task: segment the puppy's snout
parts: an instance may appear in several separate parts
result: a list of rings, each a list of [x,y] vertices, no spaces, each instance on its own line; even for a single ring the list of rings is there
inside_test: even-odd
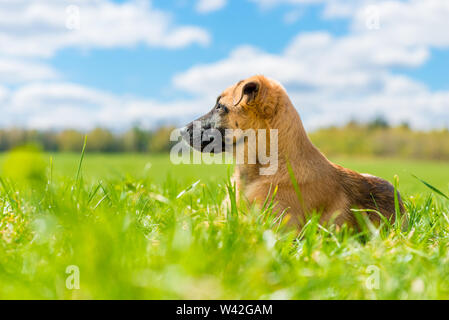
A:
[[[181,135],[184,136],[192,136],[194,132],[194,126],[193,122],[180,129]],[[212,125],[209,123],[201,123],[201,126],[197,126],[196,129],[200,135],[204,133],[204,131],[212,129]]]
[[[202,131],[208,130],[212,129],[212,127],[211,123],[206,123],[201,125],[203,126],[201,127]]]
[[[181,131],[179,131],[182,137],[184,137],[191,136],[193,131],[193,123],[192,125],[191,123],[179,129]]]

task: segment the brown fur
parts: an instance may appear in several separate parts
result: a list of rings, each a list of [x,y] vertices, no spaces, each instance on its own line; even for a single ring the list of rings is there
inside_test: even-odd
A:
[[[293,224],[299,226],[303,223],[306,214],[315,211],[321,213],[321,222],[332,221],[338,225],[347,224],[356,225],[356,220],[352,208],[377,210],[390,220],[394,220],[395,207],[394,202],[394,188],[389,182],[377,177],[360,174],[332,163],[312,144],[305,131],[299,115],[290,100],[284,88],[276,82],[263,76],[255,76],[238,83],[224,91],[218,101],[229,109],[224,126],[231,129],[278,129],[278,139],[279,165],[278,170],[274,175],[268,176],[259,175],[260,163],[238,165],[234,177],[238,189],[252,202],[263,203],[267,196],[272,185],[278,186],[276,211],[280,213],[286,209]],[[303,198],[303,204],[299,201],[288,172],[287,160],[291,166]],[[366,212],[372,221],[378,222],[380,218],[376,213]],[[403,212],[403,206],[401,201],[399,206]]]

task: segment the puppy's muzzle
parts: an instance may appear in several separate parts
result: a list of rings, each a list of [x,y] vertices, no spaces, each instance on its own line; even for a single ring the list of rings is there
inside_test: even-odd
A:
[[[204,123],[200,121],[196,123],[194,121],[181,129],[181,134],[183,139],[188,142],[190,146],[196,150],[201,152],[218,153],[224,152],[225,148],[224,130],[215,128],[212,127],[210,123]]]

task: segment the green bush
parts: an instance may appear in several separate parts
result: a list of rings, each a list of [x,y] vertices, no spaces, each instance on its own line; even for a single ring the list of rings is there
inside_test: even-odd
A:
[[[28,146],[18,147],[9,152],[3,166],[3,172],[6,177],[17,183],[22,183],[43,184],[46,180],[46,174],[47,164],[43,157],[41,150],[37,147],[29,144]]]
[[[397,127],[379,126],[373,126],[373,124],[359,124],[353,122],[343,127],[333,127],[321,129],[311,133],[310,138],[324,154],[331,156],[345,155],[362,156],[369,156],[392,157],[437,160],[449,160],[449,130],[444,130],[423,132],[425,131],[411,131],[408,126],[402,125]]]

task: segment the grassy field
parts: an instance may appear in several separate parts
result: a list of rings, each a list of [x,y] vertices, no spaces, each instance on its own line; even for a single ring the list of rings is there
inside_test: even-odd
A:
[[[331,159],[336,162],[359,171],[378,175],[391,181],[396,173],[400,179],[400,188],[407,207],[410,222],[407,230],[385,226],[377,230],[368,224],[361,235],[345,229],[337,230],[333,226],[320,227],[313,217],[299,235],[286,229],[270,216],[270,206],[258,211],[241,203],[224,213],[220,203],[233,188],[226,187],[229,166],[171,165],[167,156],[86,154],[80,168],[80,154],[40,154],[23,152],[11,155],[0,155],[0,299],[65,299],[309,299],[449,299],[449,201],[411,176],[416,175],[445,193],[449,194],[449,163],[425,162],[389,159]]]

